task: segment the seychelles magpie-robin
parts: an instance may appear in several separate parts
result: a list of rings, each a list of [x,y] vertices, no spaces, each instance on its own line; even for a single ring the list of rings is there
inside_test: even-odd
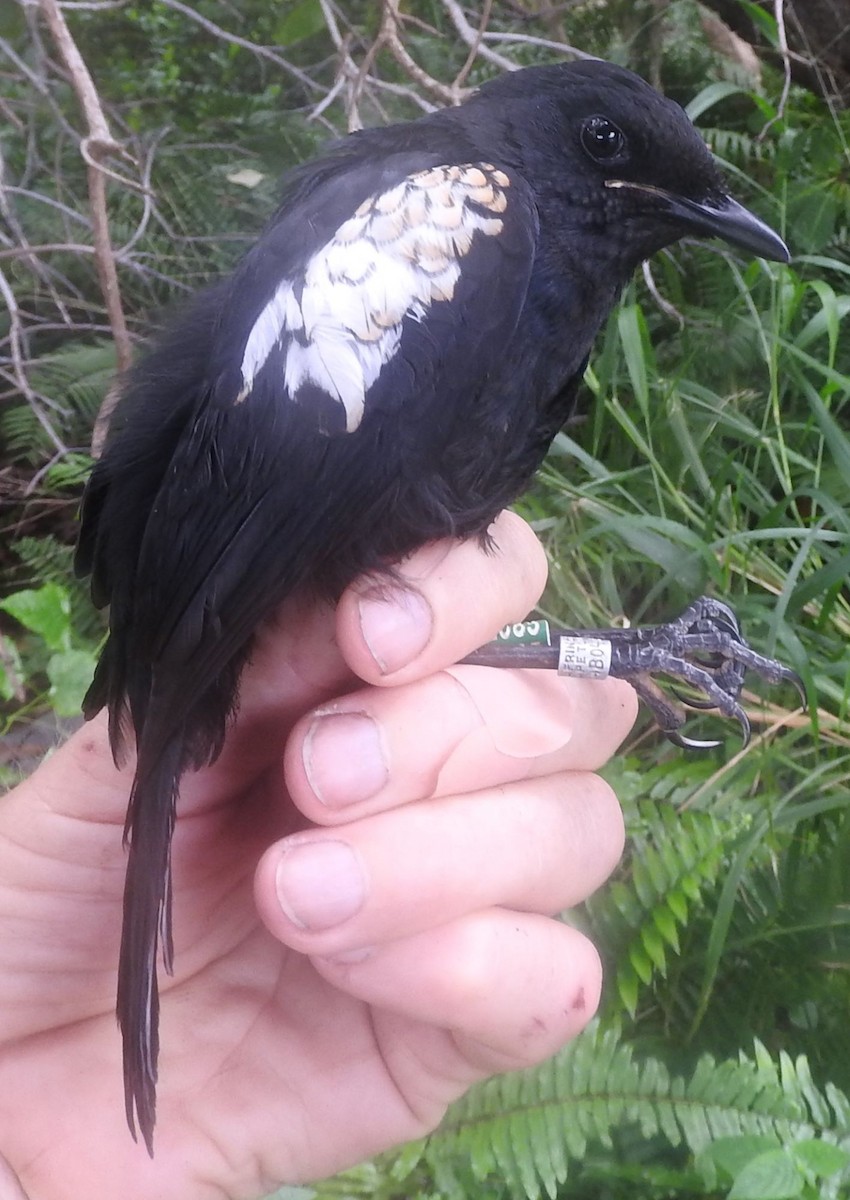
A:
[[[170,845],[182,773],[216,758],[238,701],[238,683],[258,623],[297,588],[334,598],[358,573],[382,570],[430,538],[484,536],[495,515],[523,491],[570,411],[594,338],[638,263],[684,236],[716,237],[747,253],[787,262],[786,246],[766,224],[731,197],[711,154],[681,109],[626,70],[598,60],[522,69],[483,86],[462,105],[409,123],[352,134],[289,177],[276,215],[230,276],[205,291],[132,371],[84,497],[77,570],[91,576],[94,601],[110,607],[110,633],[85,703],[87,717],[108,706],[115,759],[135,744],[137,757],[125,833],[129,848],[116,1005],[123,1039],[127,1119],[152,1149],[158,1050],[157,947],[168,971],[172,963]]]

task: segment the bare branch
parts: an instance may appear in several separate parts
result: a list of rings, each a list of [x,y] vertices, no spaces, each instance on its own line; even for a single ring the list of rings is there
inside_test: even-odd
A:
[[[60,0],[60,7],[65,11],[81,10],[84,11],[99,11],[120,9],[126,6],[128,0]]]
[[[468,47],[476,47],[478,55],[487,61],[505,71],[514,71],[518,69],[518,64],[491,50],[485,44],[479,44],[480,40],[477,32],[467,21],[461,5],[455,0],[440,0],[443,6],[461,38]]]
[[[464,84],[474,64],[478,54],[482,39],[488,25],[492,8],[492,0],[485,0],[479,25],[474,42],[470,46],[466,60],[457,75],[453,83],[453,87],[458,88]]]
[[[570,55],[577,59],[588,60],[597,60],[598,56],[585,52],[570,44],[535,36],[517,33],[493,32],[485,32],[482,37],[486,41],[509,43],[521,43]]]
[[[10,344],[12,367],[12,380],[25,398],[34,414],[57,450],[64,453],[66,448],[44,412],[40,397],[31,386],[24,366],[25,352],[25,338],[16,297],[4,273],[0,270],[0,293],[5,301],[9,312],[10,324]]]
[[[12,185],[3,185],[3,191],[12,196],[19,195],[57,209],[70,220],[75,221],[90,229],[92,223],[85,215],[47,195],[33,190]]]
[[[0,261],[29,257],[33,255],[46,254],[61,252],[66,252],[76,254],[91,255],[95,254],[95,248],[90,245],[79,243],[61,243],[57,242],[13,247],[8,249],[0,250]]]
[[[782,90],[775,115],[764,125],[759,134],[759,140],[763,139],[772,125],[783,118],[789,95],[792,81],[792,68],[785,21],[784,0],[774,0],[774,13],[777,29],[778,48],[782,59],[784,75]]]
[[[119,372],[125,372],[131,364],[132,350],[121,299],[115,259],[112,248],[108,221],[105,176],[100,162],[106,155],[123,152],[123,147],[113,139],[92,78],[71,34],[57,0],[40,0],[40,6],[57,48],[70,74],[73,87],[83,111],[89,133],[81,144],[81,151],[87,164],[88,187],[96,268],[114,339]]]
[[[686,321],[681,312],[668,300],[661,293],[656,283],[652,270],[651,263],[645,259],[642,264],[642,272],[645,283],[652,297],[659,309],[676,322],[680,330],[685,329]]]
[[[398,7],[398,0],[383,0],[382,22],[378,40],[387,47],[411,79],[443,103],[449,105],[458,105],[468,94],[468,89],[445,84],[428,74],[411,56],[402,43],[399,31],[401,20]],[[466,43],[471,46],[477,39],[477,34],[470,26],[466,25],[471,39]],[[465,24],[462,12],[461,17]]]
[[[22,394],[30,401],[33,395],[24,366],[24,362],[26,355],[23,329],[17,299],[4,273],[0,269],[0,293],[5,301],[9,315],[9,333],[8,337],[13,371],[16,383]]]

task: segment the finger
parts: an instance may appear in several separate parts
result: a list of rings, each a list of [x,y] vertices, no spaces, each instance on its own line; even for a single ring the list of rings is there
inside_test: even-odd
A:
[[[455,661],[491,638],[506,623],[523,618],[538,600],[546,581],[546,556],[529,526],[512,512],[503,512],[489,529],[490,547],[485,549],[478,540],[432,542],[399,565],[395,580],[364,576],[342,595],[337,612],[337,638],[342,654],[355,673],[366,682],[399,684],[428,674]]]
[[[519,910],[553,913],[583,900],[605,880],[621,856],[624,835],[621,813],[612,790],[597,775],[572,773],[399,808],[334,830],[316,829],[286,838],[267,851],[256,870],[255,897],[262,918],[275,937],[302,953],[328,955],[355,950],[413,934],[496,904]]]
[[[0,1157],[0,1200],[27,1200],[27,1196],[22,1187],[18,1178],[4,1158]]]
[[[256,630],[251,657],[240,681],[239,719],[214,770],[214,783],[228,789],[266,769],[281,752],[290,726],[306,709],[351,687],[356,674],[370,681],[393,682],[422,675],[457,659],[489,637],[507,621],[526,614],[540,594],[546,578],[545,554],[527,524],[511,513],[503,513],[493,525],[493,551],[484,551],[477,540],[436,542],[420,549],[399,567],[399,578],[410,586],[401,587],[388,576],[359,578],[343,595],[336,610],[308,595],[293,596]],[[407,672],[383,673],[365,640],[367,633],[384,665],[412,654],[410,638],[421,650]],[[479,589],[487,592],[487,603],[481,603]],[[199,781],[205,789],[209,780],[202,774]]]
[[[595,770],[613,754],[633,724],[637,706],[634,690],[622,681],[566,679],[546,671],[511,671],[461,666],[392,689],[366,688],[347,695],[315,710],[296,725],[287,745],[284,767],[286,789],[302,812],[319,825],[347,821],[433,795],[445,795],[568,770]]]
[[[382,1010],[449,1030],[471,1071],[466,1083],[476,1077],[527,1066],[547,1058],[583,1028],[595,1013],[600,997],[602,973],[599,957],[593,945],[574,928],[538,915],[492,910],[471,915],[424,933],[376,948],[356,961],[313,957],[314,967],[336,987]]]

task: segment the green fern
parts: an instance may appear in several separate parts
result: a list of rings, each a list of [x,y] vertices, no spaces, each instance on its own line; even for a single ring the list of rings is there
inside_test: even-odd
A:
[[[639,1131],[640,1139],[698,1156],[718,1138],[766,1133],[787,1146],[815,1136],[844,1149],[850,1148],[850,1099],[833,1086],[821,1089],[814,1084],[805,1058],[773,1057],[758,1043],[753,1052],[722,1063],[703,1055],[688,1073],[674,1074],[658,1058],[640,1056],[614,1032],[595,1025],[549,1061],[536,1068],[486,1082],[453,1107],[437,1131],[415,1147],[406,1149],[396,1161],[408,1174],[425,1162],[435,1175],[440,1163],[467,1163],[476,1181],[503,1180],[507,1196],[556,1199],[560,1189],[595,1149],[602,1147],[615,1158],[619,1138],[630,1129]],[[832,1197],[850,1176],[846,1169],[822,1194]],[[319,1187],[318,1196],[339,1194]]]
[[[681,954],[680,931],[687,927],[692,904],[698,902],[704,887],[716,883],[724,858],[724,842],[733,835],[709,812],[690,811],[679,813],[668,803],[652,800],[626,806],[629,855],[618,879],[587,904],[592,930],[605,952],[617,961],[616,990],[619,1001],[634,1018],[642,988],[649,987],[657,974],[667,975],[668,953]],[[662,778],[672,792],[675,785],[675,772],[665,772]],[[694,779],[691,772],[688,785],[693,789]]]

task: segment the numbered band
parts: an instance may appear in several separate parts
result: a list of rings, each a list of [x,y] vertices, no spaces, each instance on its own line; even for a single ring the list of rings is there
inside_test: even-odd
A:
[[[550,629],[548,621],[541,619],[520,622],[504,626],[500,631],[497,637],[497,642],[501,645],[522,646],[535,645],[551,646],[551,640]]]
[[[558,673],[562,675],[603,679],[607,677],[610,671],[612,652],[611,641],[599,638],[562,635],[559,640],[559,654]]]

